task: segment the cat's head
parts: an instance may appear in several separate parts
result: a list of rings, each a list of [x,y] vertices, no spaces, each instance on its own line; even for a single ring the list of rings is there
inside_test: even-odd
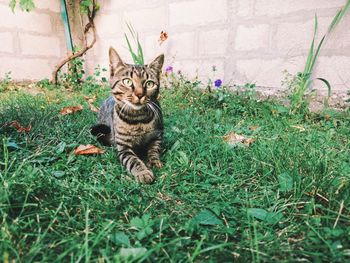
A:
[[[112,94],[117,100],[125,103],[130,107],[137,110],[143,108],[149,101],[157,98],[159,91],[160,82],[159,80],[164,60],[164,54],[160,55],[147,65],[142,66],[136,65],[132,65],[124,63],[116,51],[111,46],[109,50],[110,70],[110,82],[112,89]]]

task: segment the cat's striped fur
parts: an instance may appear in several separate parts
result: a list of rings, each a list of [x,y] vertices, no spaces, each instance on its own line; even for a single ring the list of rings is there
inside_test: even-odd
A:
[[[143,66],[131,65],[124,63],[114,49],[110,48],[109,52],[110,66],[110,82],[112,89],[112,96],[103,102],[99,115],[99,124],[92,128],[92,134],[96,135],[101,143],[115,146],[118,152],[118,156],[121,163],[139,182],[146,183],[151,183],[155,179],[150,167],[162,167],[160,156],[163,133],[163,122],[161,109],[157,98],[159,94],[160,78],[161,70],[164,60],[164,55],[160,55],[152,62],[148,65]]]

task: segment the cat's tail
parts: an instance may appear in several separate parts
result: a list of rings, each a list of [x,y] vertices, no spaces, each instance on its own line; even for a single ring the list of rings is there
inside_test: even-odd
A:
[[[104,124],[98,124],[90,128],[92,129],[90,130],[92,135],[97,136],[97,140],[103,145],[107,146],[111,146],[111,128],[108,126]]]

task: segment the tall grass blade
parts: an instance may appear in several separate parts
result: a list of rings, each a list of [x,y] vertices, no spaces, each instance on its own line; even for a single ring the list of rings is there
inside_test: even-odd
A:
[[[137,55],[135,54],[131,46],[129,39],[125,33],[125,36],[127,43],[129,51],[135,64],[139,64]]]
[[[330,97],[331,93],[331,86],[329,82],[330,81],[325,80],[327,79],[321,78],[315,78],[321,81],[327,86],[328,92],[328,97]]]
[[[141,64],[139,65],[144,65],[144,57],[142,47],[139,41],[139,39],[137,35],[137,40],[138,52],[138,56]]]
[[[333,19],[328,29],[328,33],[329,33],[334,30],[334,29],[338,24],[341,20],[348,10],[350,6],[350,0],[348,0],[346,4],[341,8]]]
[[[312,60],[314,59],[314,50],[315,40],[318,28],[318,21],[317,16],[315,13],[315,17],[314,32],[312,42],[310,48],[307,59],[304,69],[304,74],[309,73],[310,73],[311,69]]]
[[[310,68],[310,72],[312,72],[318,56],[321,48],[326,37],[326,35],[324,35],[321,40],[320,43],[319,43],[315,53],[314,54],[314,55],[311,62]]]
[[[129,50],[133,59],[134,63],[138,65],[144,65],[144,57],[142,48],[141,44],[139,40],[139,36],[138,35],[130,23],[126,23],[127,26],[132,38],[133,38],[133,41],[137,47],[137,51],[134,51],[132,47],[129,39],[125,33],[125,36]]]

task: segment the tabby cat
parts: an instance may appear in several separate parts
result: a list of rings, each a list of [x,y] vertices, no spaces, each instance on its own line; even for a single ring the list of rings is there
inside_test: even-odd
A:
[[[164,59],[164,54],[160,55],[149,64],[144,66],[126,64],[121,59],[117,52],[111,46],[109,50],[110,70],[110,82],[112,89],[112,96],[103,102],[100,111],[98,124],[92,127],[91,133],[96,136],[102,144],[115,146],[118,152],[118,156],[123,166],[141,183],[153,183],[154,177],[151,167],[161,168],[163,163],[160,160],[160,154],[163,135],[163,125],[162,112],[157,98],[159,94],[160,81],[159,81]]]

